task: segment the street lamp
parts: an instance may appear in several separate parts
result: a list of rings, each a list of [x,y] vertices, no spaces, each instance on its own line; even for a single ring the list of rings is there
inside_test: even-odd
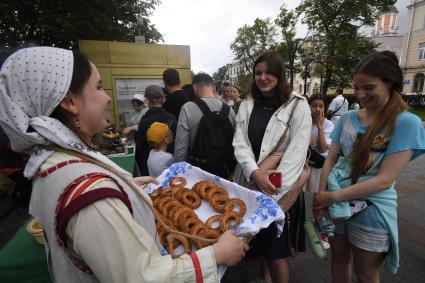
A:
[[[301,75],[304,80],[304,96],[306,96],[307,90],[307,79],[311,77],[310,70],[310,65],[313,61],[313,55],[310,53],[303,53],[300,55],[302,64],[304,67],[304,69]]]

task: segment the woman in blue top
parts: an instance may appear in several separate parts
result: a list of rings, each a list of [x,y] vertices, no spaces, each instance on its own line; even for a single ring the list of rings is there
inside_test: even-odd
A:
[[[420,119],[407,111],[408,107],[401,97],[403,75],[395,53],[384,51],[369,55],[357,65],[353,73],[353,82],[355,93],[363,109],[346,112],[341,118],[331,136],[332,143],[328,157],[323,166],[319,188],[319,192],[315,194],[313,202],[313,211],[316,221],[322,217],[326,208],[335,221],[336,227],[335,236],[331,241],[333,282],[351,282],[351,253],[353,257],[353,266],[359,282],[379,282],[382,264],[391,272],[396,273],[399,261],[397,221],[397,195],[393,184],[409,161],[417,157],[425,152],[425,131]],[[350,215],[350,206],[348,201],[361,200],[368,204],[367,208],[354,215]]]

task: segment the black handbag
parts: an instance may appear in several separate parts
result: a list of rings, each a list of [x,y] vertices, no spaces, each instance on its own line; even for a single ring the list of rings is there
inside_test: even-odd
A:
[[[311,166],[315,168],[322,168],[326,158],[321,155],[318,151],[310,147],[309,146],[310,153],[309,166]]]

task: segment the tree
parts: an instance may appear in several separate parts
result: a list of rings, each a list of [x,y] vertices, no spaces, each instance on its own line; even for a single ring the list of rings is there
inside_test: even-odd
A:
[[[252,78],[252,74],[243,74],[241,73],[237,75],[237,76],[235,84],[241,88],[242,93],[244,97],[242,97],[243,99],[250,94],[250,88],[249,90],[250,85],[250,81]]]
[[[215,83],[219,90],[220,93],[221,91],[221,87],[223,82],[229,79],[227,77],[227,72],[228,68],[226,65],[221,67],[213,74],[213,79]]]
[[[282,37],[283,41],[277,44],[276,49],[281,55],[286,69],[288,73],[289,83],[292,89],[295,74],[300,71],[300,66],[296,64],[297,53],[300,52],[301,45],[303,41],[299,38],[295,38],[296,34],[296,27],[298,16],[296,12],[291,10],[290,12],[285,5],[282,5],[278,16],[275,21],[275,23],[281,30]]]
[[[371,52],[373,46],[365,41],[359,34],[359,28],[364,25],[371,25],[379,13],[388,10],[389,6],[397,2],[393,0],[358,0],[354,1],[350,0],[304,0],[301,5],[296,8],[298,13],[304,13],[303,23],[307,24],[314,37],[315,46],[313,55],[316,66],[315,71],[320,70],[323,79],[322,90],[322,94],[326,94],[328,87],[340,83],[345,84],[348,80],[347,75],[358,60]]]
[[[51,0],[24,0],[18,1],[0,0],[0,49],[13,49],[27,44],[54,46],[74,49],[78,48],[78,39],[121,41],[133,41],[135,35],[139,34],[145,36],[146,42],[153,43],[162,40],[162,36],[148,18],[160,1],[156,0],[78,0],[71,1]]]
[[[251,74],[253,65],[255,60],[260,54],[269,49],[275,45],[276,29],[272,22],[270,18],[262,19],[256,18],[253,25],[245,25],[238,29],[236,38],[233,42],[230,47],[234,53],[236,59],[242,61],[245,65],[246,68]]]

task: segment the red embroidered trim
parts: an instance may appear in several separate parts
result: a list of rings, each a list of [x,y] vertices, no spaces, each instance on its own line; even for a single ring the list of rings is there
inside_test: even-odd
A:
[[[131,205],[127,196],[123,193],[112,188],[100,188],[85,193],[80,196],[70,203],[62,212],[57,215],[57,226],[56,228],[57,234],[65,245],[63,247],[65,251],[74,265],[82,271],[88,273],[92,274],[93,273],[89,267],[70,250],[68,248],[66,245],[66,228],[69,221],[72,217],[82,209],[92,204],[97,201],[108,198],[117,198],[124,202],[124,203],[132,213]]]
[[[131,213],[133,213],[130,202],[127,195],[120,184],[111,176],[107,174],[103,173],[88,173],[88,174],[81,176],[69,184],[64,190],[60,197],[59,197],[55,212],[55,227],[57,244],[62,247],[67,255],[74,265],[76,267],[80,270],[86,273],[92,274],[93,273],[89,267],[69,249],[66,245],[66,226],[70,218],[66,222],[62,219],[64,211],[69,207],[73,206],[73,203],[81,198],[81,202],[85,202],[83,200],[88,193],[97,191],[98,189],[84,193],[81,196],[70,202],[70,204],[64,208],[62,206],[64,198],[71,194],[78,185],[85,180],[94,178],[98,179],[105,178],[109,179],[115,183],[118,187],[121,192],[114,189],[108,188],[116,192],[107,197],[116,197],[122,200],[126,204],[129,209]],[[93,201],[86,204],[88,205],[103,198],[95,199],[92,195]],[[114,195],[119,193],[120,197],[116,196]],[[74,214],[78,212],[77,210]]]
[[[71,164],[80,163],[89,163],[88,161],[77,159],[71,159],[57,164],[57,165],[51,167],[46,170],[37,173],[38,178],[39,177],[44,178],[51,174],[57,170],[63,167]]]
[[[107,198],[117,198],[124,202],[124,203],[132,214],[132,209],[130,201],[127,195],[124,194],[124,193],[112,188],[99,188],[85,193],[71,202],[66,208],[57,215],[57,232],[64,243],[66,238],[66,226],[71,217],[77,213],[82,209],[99,200]]]
[[[190,255],[191,258],[194,266],[195,271],[196,281],[198,283],[203,283],[203,280],[202,271],[198,257],[196,253],[197,252],[192,252]]]
[[[103,176],[94,176],[90,178],[79,188],[78,189],[72,197],[71,200],[72,201],[78,197],[82,192],[95,182],[101,179],[105,179],[107,177]],[[60,209],[61,212],[65,207],[68,202],[68,201],[72,194],[79,184],[74,184],[68,191],[61,202]]]

